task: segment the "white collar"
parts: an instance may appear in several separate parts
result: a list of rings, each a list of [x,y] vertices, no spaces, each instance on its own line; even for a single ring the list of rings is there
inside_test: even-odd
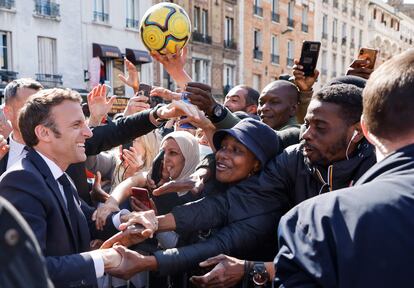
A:
[[[9,146],[12,147],[13,147],[13,150],[17,153],[15,154],[20,155],[24,149],[25,145],[26,144],[22,144],[13,139],[13,133],[11,133],[9,137]]]
[[[55,162],[54,162],[37,150],[36,151],[43,159],[44,160],[51,171],[52,174],[55,180],[56,180],[65,173],[64,172]]]

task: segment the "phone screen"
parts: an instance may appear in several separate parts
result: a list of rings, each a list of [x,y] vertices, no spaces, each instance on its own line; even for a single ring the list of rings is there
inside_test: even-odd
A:
[[[369,64],[366,66],[364,67],[371,69],[373,69],[375,65],[377,53],[378,51],[375,49],[365,48],[361,48],[359,52],[358,59],[365,60],[369,60]]]
[[[148,190],[144,188],[136,187],[132,187],[132,196],[133,196],[147,207],[151,209],[151,204]]]

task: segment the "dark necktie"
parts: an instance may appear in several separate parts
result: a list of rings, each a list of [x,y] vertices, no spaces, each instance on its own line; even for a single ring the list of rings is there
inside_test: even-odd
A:
[[[76,193],[75,189],[69,180],[65,173],[60,177],[58,179],[59,183],[63,186],[64,193],[66,200],[67,204],[67,208],[69,215],[73,233],[74,233],[77,244],[76,242],[75,244],[77,248],[80,244],[78,219],[77,214],[79,213],[75,205],[74,198]]]

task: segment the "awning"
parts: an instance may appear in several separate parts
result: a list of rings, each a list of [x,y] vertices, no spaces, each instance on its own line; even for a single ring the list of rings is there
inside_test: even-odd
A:
[[[119,48],[115,46],[105,45],[94,43],[93,44],[93,57],[108,58],[122,58],[122,54]]]
[[[126,58],[130,61],[135,64],[143,64],[152,62],[152,58],[151,57],[147,51],[139,50],[137,50],[126,48]]]

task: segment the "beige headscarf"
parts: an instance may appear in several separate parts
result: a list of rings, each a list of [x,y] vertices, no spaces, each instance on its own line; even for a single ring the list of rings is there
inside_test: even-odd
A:
[[[195,169],[199,162],[199,145],[197,139],[193,135],[188,132],[184,131],[175,131],[170,133],[165,136],[161,142],[161,147],[165,141],[170,138],[174,139],[177,143],[184,157],[185,161],[184,166],[179,176],[175,180],[179,180],[187,178],[193,173],[195,172]],[[185,195],[188,191],[182,192],[176,191],[179,196]]]

